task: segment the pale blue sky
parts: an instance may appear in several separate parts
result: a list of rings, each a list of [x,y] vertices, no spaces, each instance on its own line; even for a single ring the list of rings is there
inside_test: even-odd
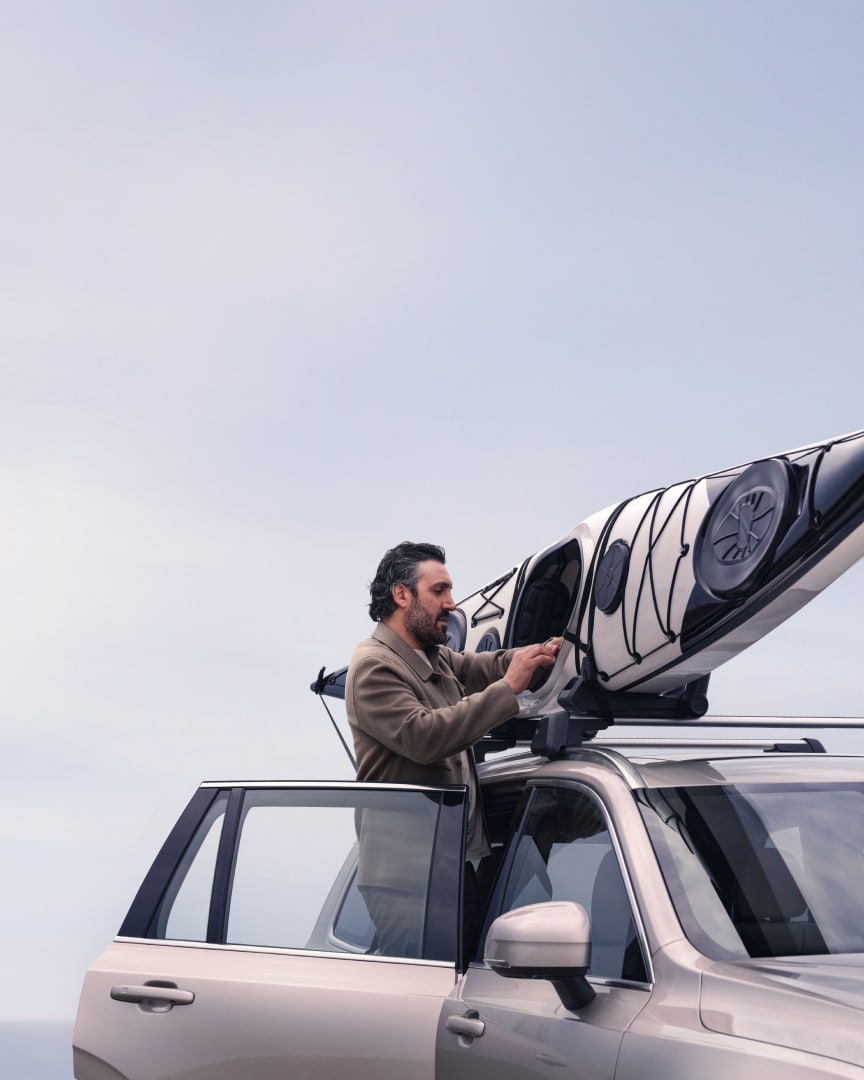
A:
[[[369,628],[365,589],[383,549],[406,537],[444,543],[458,593],[466,594],[608,504],[638,492],[862,427],[864,6],[849,2],[342,2],[224,3],[0,2],[0,386],[0,482],[6,521],[0,535],[0,632],[4,881],[0,1018],[73,1016],[83,970],[113,936],[162,838],[202,778],[344,778],[349,764],[308,686],[321,664],[338,667]],[[857,682],[864,575],[860,565],[789,623],[712,678],[711,707],[718,712],[863,713]],[[850,735],[828,744],[861,748]]]

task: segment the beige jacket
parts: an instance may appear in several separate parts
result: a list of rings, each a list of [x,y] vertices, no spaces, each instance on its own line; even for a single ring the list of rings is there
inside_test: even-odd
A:
[[[460,654],[442,646],[427,650],[428,665],[400,636],[380,622],[370,638],[360,644],[353,654],[347,676],[345,701],[355,747],[358,780],[442,785],[467,783],[460,764],[460,752],[471,747],[479,738],[517,713],[519,705],[516,695],[503,679],[513,650]]]
[[[346,684],[347,714],[354,740],[358,780],[433,785],[467,785],[470,795],[468,825],[469,842],[475,851],[488,851],[472,747],[480,737],[518,712],[518,698],[503,679],[513,651],[461,654],[440,646],[427,650],[428,663],[386,625],[379,623],[371,638],[359,644],[350,662]],[[427,878],[429,853],[426,827],[411,814],[395,815],[365,811],[360,832],[360,860],[358,884],[394,887],[405,892],[424,890]]]

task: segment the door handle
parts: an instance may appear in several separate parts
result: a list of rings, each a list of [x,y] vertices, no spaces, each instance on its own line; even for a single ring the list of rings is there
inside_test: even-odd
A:
[[[472,1011],[462,1016],[454,1015],[447,1018],[445,1026],[447,1031],[470,1038],[476,1038],[482,1036],[485,1031],[485,1022],[481,1020],[476,1012]]]
[[[128,985],[123,984],[112,986],[110,993],[111,998],[118,1001],[129,1002],[138,1004],[152,1002],[170,1005],[182,1005],[191,1004],[195,999],[195,992],[179,989],[174,985],[154,984]]]

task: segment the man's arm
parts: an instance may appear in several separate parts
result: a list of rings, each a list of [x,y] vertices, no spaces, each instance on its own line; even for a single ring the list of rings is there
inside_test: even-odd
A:
[[[378,659],[371,657],[360,661],[353,675],[348,691],[350,698],[349,707],[359,728],[399,755],[421,764],[429,764],[468,748],[489,731],[518,713],[518,701],[512,688],[504,678],[497,678],[483,689],[464,697],[455,704],[432,708],[426,705],[401,673]]]
[[[516,695],[527,689],[539,669],[553,667],[561,646],[562,638],[552,638],[541,644],[535,644],[516,649],[482,653],[449,653],[449,659],[454,671],[469,695],[483,689],[496,679],[504,679]]]
[[[466,749],[488,732],[519,712],[516,694],[527,688],[539,668],[553,666],[560,644],[560,638],[545,644],[487,654],[450,654],[456,676],[467,693],[456,704],[432,707],[425,704],[423,688],[412,685],[405,672],[377,657],[369,656],[359,661],[352,672],[347,689],[348,705],[357,726],[392,751],[419,764],[428,764]],[[441,677],[453,678],[448,672]]]

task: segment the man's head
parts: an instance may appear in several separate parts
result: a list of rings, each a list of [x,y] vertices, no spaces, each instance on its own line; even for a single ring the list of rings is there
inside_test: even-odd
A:
[[[446,639],[448,613],[456,608],[452,598],[452,582],[444,564],[445,551],[437,545],[404,541],[385,554],[370,586],[370,615],[374,621],[384,621],[416,649],[442,644]]]

